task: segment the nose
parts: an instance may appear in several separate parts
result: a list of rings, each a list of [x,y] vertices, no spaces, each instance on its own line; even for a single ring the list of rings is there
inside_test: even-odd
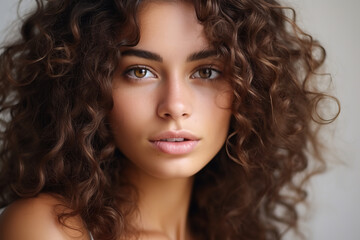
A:
[[[163,83],[160,100],[158,104],[157,111],[158,116],[164,119],[171,119],[175,120],[184,119],[188,118],[192,113],[192,105],[191,92],[191,88],[185,80],[178,78],[174,77]]]

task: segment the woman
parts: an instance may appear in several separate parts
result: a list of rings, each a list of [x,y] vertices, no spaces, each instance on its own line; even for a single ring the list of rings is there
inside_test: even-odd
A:
[[[312,82],[325,57],[324,49],[296,26],[294,21],[286,17],[285,9],[273,0],[203,1],[160,0],[130,1],[123,0],[79,1],[37,1],[37,10],[24,20],[19,41],[5,47],[1,59],[1,91],[2,135],[0,187],[1,198],[0,207],[6,207],[0,218],[0,239],[270,239],[280,239],[286,229],[296,228],[298,218],[295,206],[307,197],[302,185],[311,175],[308,170],[308,152],[312,150],[318,162],[322,163],[313,123],[327,123],[319,117],[315,119],[317,103],[326,95],[317,91]],[[305,176],[303,182],[295,182],[294,177]]]

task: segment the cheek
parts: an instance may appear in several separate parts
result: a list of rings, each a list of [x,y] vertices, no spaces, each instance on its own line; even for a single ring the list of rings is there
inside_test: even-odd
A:
[[[110,113],[109,118],[111,127],[115,140],[119,143],[122,139],[130,137],[130,132],[137,128],[137,124],[142,124],[138,121],[142,121],[141,115],[145,109],[141,109],[142,104],[137,104],[137,101],[135,101],[124,94],[120,94],[116,91],[113,95],[114,106]],[[133,132],[132,136],[133,135],[137,132]]]
[[[218,92],[215,98],[215,111],[212,118],[214,122],[217,126],[214,126],[214,128],[217,127],[217,133],[220,139],[222,137],[224,142],[227,136],[230,123],[231,115],[231,111],[233,99],[233,93],[232,89],[228,88],[224,88],[224,89]]]
[[[205,89],[202,89],[196,92],[195,96],[192,102],[195,106],[193,115],[205,125],[210,125],[217,128],[223,128],[229,125],[226,123],[230,121],[231,111],[233,99],[233,90],[226,84],[223,83],[219,84],[215,84]]]
[[[141,92],[133,91],[127,88],[120,88],[113,91],[113,99],[114,105],[112,110],[110,114],[112,119],[117,120],[112,122],[117,125],[123,125],[135,123],[145,118],[146,114],[150,110],[151,99]]]
[[[223,143],[225,140],[228,133],[229,126],[231,117],[231,107],[233,99],[232,91],[230,90],[215,92],[210,96],[206,99],[204,99],[203,104],[199,105],[199,118],[201,122],[200,126],[203,128],[204,132],[208,132],[209,136],[211,136],[216,144]]]
[[[233,99],[233,91],[230,89],[224,89],[224,90],[219,92],[216,96],[215,99],[215,103],[218,108],[226,110],[230,110],[232,105]]]
[[[121,129],[121,126],[123,126],[125,121],[130,117],[132,117],[128,115],[129,110],[127,106],[127,104],[124,104],[124,100],[120,98],[116,97],[113,98],[114,104],[112,111],[111,109],[110,116],[110,123],[113,130],[117,130]],[[127,116],[126,118],[124,117]]]

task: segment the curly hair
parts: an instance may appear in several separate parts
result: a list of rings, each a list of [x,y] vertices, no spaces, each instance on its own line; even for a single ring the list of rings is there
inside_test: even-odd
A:
[[[126,217],[137,208],[132,187],[123,181],[122,172],[126,169],[121,152],[116,148],[107,117],[112,108],[112,77],[121,57],[120,46],[135,46],[140,38],[136,12],[142,0],[52,0],[48,1],[36,0],[37,8],[22,23],[21,36],[17,41],[4,47],[0,59],[0,168],[0,208],[20,198],[32,197],[42,193],[53,193],[65,202],[73,212],[59,214],[58,220],[65,225],[65,219],[70,216],[79,215],[95,239],[116,239],[120,236],[128,236],[132,231]],[[224,146],[211,162],[195,176],[194,185],[188,217],[193,235],[200,239],[280,239],[284,229],[296,228],[298,220],[297,204],[306,201],[306,192],[303,184],[314,174],[308,171],[310,149],[316,156],[312,160],[324,165],[314,124],[330,123],[336,116],[328,121],[315,116],[317,103],[327,95],[317,90],[312,83],[325,59],[325,49],[296,25],[294,9],[281,6],[276,0],[193,0],[198,21],[204,26],[205,34],[218,53],[226,59],[229,79],[233,89],[232,119],[228,137]],[[298,182],[294,179],[302,174],[304,181]]]

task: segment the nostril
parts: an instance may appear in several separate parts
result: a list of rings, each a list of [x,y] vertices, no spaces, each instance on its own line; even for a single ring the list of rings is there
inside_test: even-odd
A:
[[[174,101],[170,99],[170,100],[165,101],[161,101],[157,107],[157,113],[159,117],[169,119],[173,119],[175,120],[179,118],[188,118],[191,114],[191,109],[192,107],[190,103],[186,103],[182,98],[180,103],[180,101]]]

